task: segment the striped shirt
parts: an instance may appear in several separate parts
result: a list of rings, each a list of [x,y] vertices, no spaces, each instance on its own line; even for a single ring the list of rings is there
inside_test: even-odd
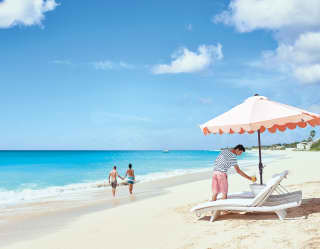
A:
[[[225,173],[227,173],[230,167],[233,167],[238,164],[237,163],[236,155],[229,150],[227,148],[226,150],[222,150],[216,159],[214,163],[214,167],[213,170]]]

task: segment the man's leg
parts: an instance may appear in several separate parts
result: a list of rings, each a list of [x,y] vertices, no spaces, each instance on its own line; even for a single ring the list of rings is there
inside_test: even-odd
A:
[[[222,194],[222,198],[220,199],[227,199],[228,185],[227,175],[225,174],[218,173],[214,173],[212,180],[212,193],[213,191],[212,201],[215,201],[217,198],[218,193],[221,192]]]
[[[227,199],[227,193],[222,193],[222,198],[220,199]]]
[[[133,186],[133,184],[129,184],[129,190],[130,194],[132,194]]]
[[[212,197],[212,201],[216,201],[217,199],[217,197],[218,193],[213,193]]]
[[[228,187],[228,181],[226,173],[225,175],[222,175],[220,179],[220,187],[222,191],[222,198],[220,199],[227,199]],[[219,215],[224,215],[229,213],[229,211],[220,211]]]
[[[113,197],[115,197],[115,193],[116,189],[114,188],[112,188],[112,193]]]
[[[219,187],[222,193],[222,199],[227,199],[228,187],[228,183],[227,174],[222,174],[224,175],[219,176],[218,181],[219,179]]]
[[[219,188],[217,176],[216,175],[214,171],[212,178],[212,201],[216,201],[217,200],[217,196],[219,192]]]

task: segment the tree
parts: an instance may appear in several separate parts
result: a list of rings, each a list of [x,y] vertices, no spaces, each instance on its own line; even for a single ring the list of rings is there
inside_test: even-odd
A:
[[[312,139],[312,141],[315,136],[316,132],[315,130],[311,130],[310,132],[310,136]]]
[[[314,136],[315,138],[316,131],[315,130],[311,130],[310,133],[310,137],[309,135],[308,141],[313,141]]]

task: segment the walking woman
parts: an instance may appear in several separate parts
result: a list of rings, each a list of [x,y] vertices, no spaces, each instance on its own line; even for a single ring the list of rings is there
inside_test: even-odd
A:
[[[131,194],[132,194],[133,186],[134,183],[135,181],[134,169],[133,171],[132,166],[131,162],[128,166],[128,170],[126,172],[125,177],[128,176],[129,192]]]

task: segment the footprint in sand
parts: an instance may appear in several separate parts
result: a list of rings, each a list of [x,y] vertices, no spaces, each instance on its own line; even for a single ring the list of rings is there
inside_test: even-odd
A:
[[[117,199],[113,199],[112,201],[112,205],[114,205],[114,206],[119,204],[121,202]]]
[[[316,237],[312,238],[305,242],[302,248],[303,249],[319,249],[320,242],[320,238],[318,237],[314,238]]]

